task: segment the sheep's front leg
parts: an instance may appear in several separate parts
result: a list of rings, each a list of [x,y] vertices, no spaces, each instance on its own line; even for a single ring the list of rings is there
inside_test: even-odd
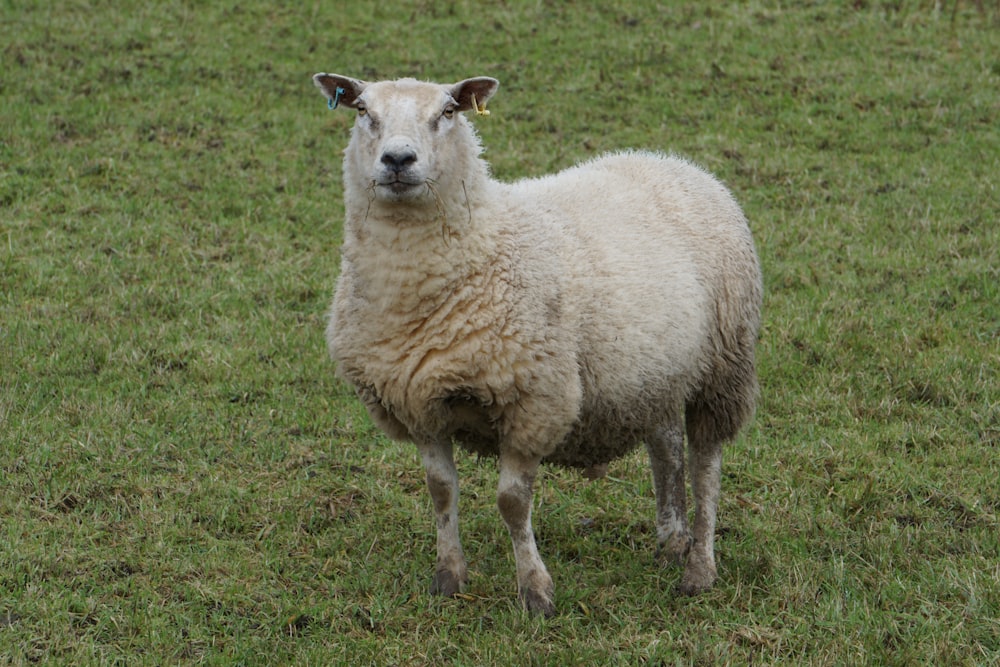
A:
[[[444,596],[452,596],[459,593],[467,578],[467,567],[460,540],[458,520],[458,500],[459,490],[457,470],[454,463],[452,444],[448,442],[419,445],[426,476],[427,486],[433,503],[436,520],[437,538],[437,557],[436,566],[430,589],[431,593]]]
[[[692,541],[687,520],[684,454],[684,437],[681,421],[668,421],[659,427],[646,441],[651,467],[656,500],[656,522],[659,553],[665,562],[684,567]]]
[[[531,523],[533,485],[539,463],[539,459],[506,452],[501,454],[499,464],[500,474],[497,497],[498,507],[510,534],[515,557],[519,597],[528,611],[549,616],[554,615],[553,582],[538,552]]]

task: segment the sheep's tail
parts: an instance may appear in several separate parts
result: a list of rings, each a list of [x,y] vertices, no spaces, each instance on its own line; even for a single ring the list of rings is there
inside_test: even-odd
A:
[[[733,439],[753,416],[759,391],[756,369],[755,352],[759,331],[762,287],[756,261],[750,255],[754,273],[735,289],[724,289],[716,297],[716,328],[713,336],[709,366],[698,391],[685,403],[685,421],[690,443],[720,443]]]
[[[716,445],[733,439],[753,416],[759,391],[753,348],[751,344],[725,354],[728,358],[724,368],[716,368],[710,373],[707,384],[685,403],[685,423],[689,441],[694,446],[706,444]]]

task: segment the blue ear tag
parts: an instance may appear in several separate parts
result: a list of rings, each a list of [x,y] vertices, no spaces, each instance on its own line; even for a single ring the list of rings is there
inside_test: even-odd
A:
[[[338,108],[340,97],[347,91],[343,88],[338,86],[335,92],[335,97],[332,99],[328,99],[328,108],[332,110]]]

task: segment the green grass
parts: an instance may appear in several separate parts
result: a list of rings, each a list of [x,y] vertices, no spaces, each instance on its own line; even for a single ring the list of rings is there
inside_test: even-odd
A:
[[[574,3],[339,3],[8,2],[0,13],[0,664],[610,664],[980,665],[1000,663],[1000,320],[1000,8],[918,2]],[[727,452],[718,543],[720,581],[696,600],[673,595],[680,573],[655,567],[652,486],[640,453],[613,465],[610,478],[591,484],[568,472],[547,468],[538,485],[535,529],[557,587],[558,616],[546,621],[525,616],[516,603],[510,544],[494,505],[495,465],[462,456],[464,538],[471,568],[467,599],[441,600],[425,595],[434,559],[432,515],[416,453],[379,435],[325,357],[324,313],[336,279],[342,212],[339,163],[351,115],[329,112],[308,77],[323,70],[372,79],[411,75],[443,81],[488,74],[502,81],[489,119],[476,119],[497,177],[508,179],[550,172],[609,149],[638,147],[676,151],[712,169],[731,186],[748,211],[763,261],[767,294],[759,354],[763,396],[755,423]]]

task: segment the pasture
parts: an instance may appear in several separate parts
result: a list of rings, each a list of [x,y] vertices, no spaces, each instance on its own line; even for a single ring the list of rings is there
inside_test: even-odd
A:
[[[233,664],[980,665],[1000,663],[1000,55],[1000,7],[966,2],[528,3],[424,2],[23,2],[7,0],[0,10],[0,664]],[[674,594],[680,571],[656,567],[653,491],[643,451],[616,463],[603,481],[545,467],[536,486],[534,528],[556,587],[556,617],[532,618],[517,605],[510,542],[495,506],[496,465],[460,454],[463,539],[470,568],[469,587],[458,600],[426,595],[434,560],[434,521],[416,450],[379,434],[327,359],[322,329],[337,273],[342,214],[340,160],[354,116],[329,110],[309,78],[321,70],[372,80],[408,76],[447,82],[484,74],[502,82],[488,118],[473,118],[496,176],[505,180],[548,173],[609,150],[631,147],[677,152],[715,172],[734,191],[750,218],[766,280],[759,358],[762,396],[753,426],[725,451],[716,549],[720,578],[714,589],[695,599]]]

